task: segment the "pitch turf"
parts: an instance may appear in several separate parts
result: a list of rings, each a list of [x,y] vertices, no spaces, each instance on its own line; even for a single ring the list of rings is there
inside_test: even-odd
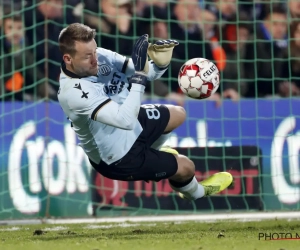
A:
[[[12,226],[0,226],[0,250],[46,250],[50,249],[57,250],[112,250],[116,249],[121,250],[217,250],[293,250],[300,249],[300,240],[275,240],[267,241],[263,238],[259,240],[259,233],[273,234],[273,238],[277,238],[276,233],[284,233],[284,237],[290,233],[293,238],[300,234],[300,221],[291,221],[291,222],[279,220],[273,221],[251,222],[244,223],[238,222],[233,222],[199,223],[195,222],[179,223],[144,223],[140,224],[132,223],[110,224],[82,224],[48,225]]]

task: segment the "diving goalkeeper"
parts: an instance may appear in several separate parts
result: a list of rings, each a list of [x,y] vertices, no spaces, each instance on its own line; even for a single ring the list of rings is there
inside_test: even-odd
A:
[[[199,183],[195,177],[195,167],[193,162],[173,149],[162,148],[172,131],[184,122],[186,115],[185,111],[181,106],[165,105],[140,105],[147,80],[154,80],[161,77],[167,69],[171,59],[173,50],[179,43],[174,40],[160,40],[153,44],[148,43],[148,35],[141,36],[135,43],[131,58],[127,58],[112,51],[97,47],[95,40],[95,30],[83,24],[75,23],[63,29],[59,36],[59,46],[62,56],[60,80],[60,87],[58,93],[58,100],[80,141],[80,145],[87,155],[94,169],[102,175],[110,179],[126,181],[159,181],[163,179],[168,179],[170,185],[182,198],[193,200],[220,192],[229,186],[232,181],[232,175],[226,172],[221,172],[213,175]]]

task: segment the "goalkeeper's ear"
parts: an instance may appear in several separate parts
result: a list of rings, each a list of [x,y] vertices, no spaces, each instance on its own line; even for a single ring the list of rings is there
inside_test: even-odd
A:
[[[173,48],[179,44],[176,40],[172,40],[170,39],[168,40],[160,40],[156,42],[153,44],[149,44],[149,46],[147,52],[149,56],[153,61],[159,68],[163,68],[167,67],[170,63],[172,56]]]

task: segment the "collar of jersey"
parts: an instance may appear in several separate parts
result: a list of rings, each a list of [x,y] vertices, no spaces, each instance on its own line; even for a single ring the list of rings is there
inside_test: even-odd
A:
[[[76,78],[80,79],[83,78],[74,73],[66,69],[66,66],[64,62],[61,63],[61,68],[65,75],[66,75],[71,78]]]

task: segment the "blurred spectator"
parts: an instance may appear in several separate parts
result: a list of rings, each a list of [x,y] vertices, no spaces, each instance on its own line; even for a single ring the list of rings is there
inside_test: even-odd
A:
[[[2,10],[6,12],[7,9],[10,9],[13,13],[13,11],[17,11],[21,10],[23,5],[24,5],[24,1],[22,0],[15,0],[13,1],[9,0],[1,0],[0,2],[0,6],[4,9]]]
[[[279,85],[279,91],[280,95],[284,97],[293,96],[299,96],[300,94],[300,21],[294,21],[290,26],[290,33],[291,37],[290,42],[290,48],[287,52],[287,57],[289,58],[288,62],[286,62],[283,68],[283,76],[286,80]]]
[[[155,42],[157,40],[166,39],[170,39],[167,25],[166,21],[168,13],[166,8],[161,7],[157,5],[152,5],[145,8],[142,16],[143,20],[139,21],[137,27],[138,27],[139,35],[143,34],[148,33],[150,38],[149,41]],[[157,79],[151,83],[146,87],[146,92],[157,95],[161,97],[164,97],[169,100],[173,101],[182,106],[184,103],[184,96],[182,93],[178,93],[169,89],[168,84],[161,79]],[[178,48],[176,46],[175,50]]]
[[[288,8],[291,18],[296,19],[300,19],[300,1],[298,0],[288,0],[287,3],[288,4]]]
[[[220,72],[224,70],[226,63],[226,55],[224,50],[220,44],[220,35],[219,37],[216,31],[220,30],[219,29],[219,23],[217,20],[216,16],[211,11],[203,9],[201,9],[200,12],[201,13],[198,18],[198,24],[206,41],[209,42],[211,48],[212,54],[213,59]]]
[[[164,74],[164,77],[172,77],[171,89],[174,93],[180,91],[178,85],[177,79],[179,70],[185,61],[192,58],[201,57],[213,60],[212,49],[210,43],[204,39],[204,37],[198,23],[199,17],[201,10],[198,3],[198,0],[178,0],[174,5],[172,4],[170,9],[172,12],[170,17],[172,21],[168,22],[169,32],[169,37],[177,40],[180,44],[174,49],[173,58],[171,62],[171,66],[169,70]]]
[[[47,91],[51,98],[56,99],[52,88],[57,89],[61,58],[57,45],[57,38],[60,31],[66,24],[82,21],[97,30],[97,41],[99,46],[116,51],[123,55],[130,56],[135,36],[149,32],[151,42],[160,39],[174,38],[181,43],[175,49],[170,68],[161,79],[149,84],[146,92],[175,100],[179,103],[183,103],[183,96],[178,88],[177,75],[181,66],[186,60],[197,57],[204,57],[215,62],[221,73],[222,84],[219,90],[220,96],[237,100],[240,96],[259,97],[278,94],[282,96],[297,95],[300,89],[299,56],[300,46],[296,38],[300,32],[296,20],[300,20],[300,0],[277,1],[269,0],[182,0],[175,1],[165,0],[41,0],[14,1],[3,0],[1,5],[13,7],[16,14],[26,3],[25,16],[26,36],[27,40],[18,32],[12,37],[6,27],[9,22],[7,18],[3,19],[2,32],[7,35],[1,38],[1,66],[5,73],[2,77],[0,92],[19,100],[30,100],[36,95],[44,97]],[[291,36],[296,39],[287,40],[287,23],[288,17],[292,17]],[[13,22],[15,30],[20,22],[23,30],[23,26],[20,16],[16,15]],[[48,76],[53,88],[49,87],[44,81]],[[243,12],[247,12],[249,19],[245,19]],[[25,44],[31,45],[30,49],[24,49]],[[170,79],[167,84],[163,79]],[[82,19],[74,17],[74,13]],[[26,57],[26,65],[22,63]],[[252,36],[251,30],[256,31]],[[34,90],[33,85],[39,87]],[[282,7],[287,6],[288,11]],[[250,18],[252,22],[248,23]]]
[[[214,14],[219,21],[223,22],[231,18],[236,15],[237,10],[239,5],[238,4],[237,0],[212,0],[211,3],[206,5],[206,9],[207,9]]]
[[[261,7],[265,6],[261,4],[261,1],[257,0],[239,0],[239,11],[243,11],[242,12],[247,14],[248,18],[251,20],[264,19],[262,18],[263,12],[263,8]]]
[[[247,61],[245,62],[246,76],[249,80],[247,96],[252,97],[260,97],[277,94],[278,92],[278,82],[282,76],[282,70],[284,56],[287,46],[287,15],[285,9],[283,9],[281,5],[271,5],[269,11],[262,23],[259,23],[255,29],[256,32],[250,41],[246,48],[246,57]]]
[[[178,0],[173,8],[172,18],[172,22],[170,24],[170,37],[178,40],[181,42],[181,46],[175,47],[180,60],[187,60],[196,57],[204,57],[212,60],[213,58],[211,49],[210,44],[205,41],[204,36],[200,28],[199,23],[201,12],[197,0]]]
[[[103,31],[107,32],[109,30],[106,30],[106,25],[102,25],[104,24],[99,16],[99,9],[100,7],[99,0],[85,0],[84,3],[80,3],[74,7],[77,9],[77,16],[81,19],[82,19],[85,24],[98,31]],[[97,33],[96,35],[96,39],[99,44],[99,38]]]
[[[210,10],[205,9],[201,8],[199,12],[198,19],[198,25],[203,35],[204,40],[209,44],[211,51],[212,55],[212,59],[221,73],[224,69],[226,65],[226,56],[225,52],[220,43],[220,38],[221,38],[218,33],[220,23],[217,18],[215,14],[215,13]],[[221,96],[220,92],[222,92],[222,88],[218,88],[217,92],[211,97],[211,99],[216,101],[218,105],[219,104],[221,103]]]
[[[168,19],[168,9],[166,8],[161,7],[157,6],[148,6],[144,8],[142,15],[142,19],[138,21],[137,29],[138,33],[138,35],[142,35],[146,33],[150,34],[149,35],[150,42],[153,41],[163,39],[170,39],[169,35],[167,19]]]
[[[152,7],[157,7],[162,9],[166,9],[168,5],[168,3],[172,1],[173,0],[136,0],[135,3],[135,11],[138,17],[139,16],[143,16],[144,10],[149,7],[154,6]]]
[[[223,47],[225,51],[227,60],[225,68],[221,75],[222,82],[221,87],[223,90],[223,96],[226,98],[230,98],[236,100],[241,96],[245,95],[247,90],[247,86],[245,80],[245,71],[246,71],[244,63],[245,60],[246,44],[249,38],[251,30],[249,24],[249,19],[241,13],[237,21],[237,17],[232,18],[232,20],[229,19],[230,22],[225,25],[222,31],[222,37]]]
[[[285,8],[286,0],[239,0],[238,5],[239,3],[239,12],[242,12],[246,14],[250,20],[256,21],[263,20],[265,19],[269,12],[270,7],[275,4],[275,5],[282,6],[282,8]]]
[[[204,9],[200,9],[200,15],[198,15],[198,24],[200,28],[202,31],[204,38],[208,40],[213,36],[214,36],[215,30],[215,28],[219,23],[214,13],[208,10]]]
[[[34,59],[39,70],[44,72],[45,76],[49,79],[49,83],[58,91],[58,79],[60,72],[60,67],[61,57],[57,42],[60,31],[66,24],[75,22],[78,20],[73,16],[71,8],[63,12],[63,4],[64,0],[38,0],[38,5],[34,8],[28,8],[25,12],[25,18],[26,34],[29,44],[34,45],[32,52],[34,55]],[[30,1],[28,1],[27,6],[31,5]]]
[[[99,3],[99,7],[94,12],[84,12],[84,19],[86,24],[98,31],[98,37],[96,38],[98,45],[104,48],[112,50],[127,56],[131,55],[133,44],[134,39],[133,38],[136,34],[135,23],[133,19],[133,0],[100,0]],[[90,7],[95,5],[89,0],[86,4],[88,9],[92,9]],[[99,8],[99,14],[96,12]]]
[[[56,93],[53,88],[44,82],[44,74],[35,67],[35,62],[33,54],[26,48],[26,44],[28,44],[24,36],[24,27],[21,15],[11,13],[10,9],[4,11],[4,17],[2,21],[3,36],[1,36],[0,44],[1,54],[0,66],[1,70],[0,85],[0,99],[9,100],[30,101],[42,98],[48,97],[56,99]]]

